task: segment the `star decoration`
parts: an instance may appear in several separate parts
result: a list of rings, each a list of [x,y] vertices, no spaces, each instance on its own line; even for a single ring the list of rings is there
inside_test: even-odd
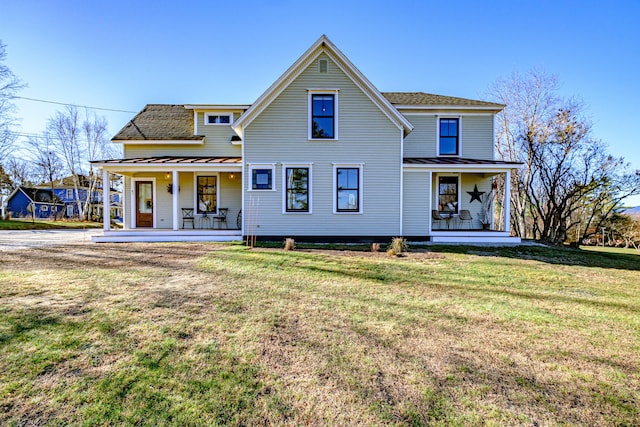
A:
[[[472,191],[467,191],[467,192],[471,197],[471,199],[469,203],[471,203],[475,200],[477,200],[480,202],[481,202],[481,198],[480,198],[485,192],[478,191],[477,185],[474,185],[474,190]]]

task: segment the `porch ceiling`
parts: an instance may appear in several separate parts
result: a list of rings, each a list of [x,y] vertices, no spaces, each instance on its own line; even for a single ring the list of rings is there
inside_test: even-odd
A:
[[[94,165],[106,170],[117,173],[124,172],[132,172],[144,170],[163,171],[173,171],[171,170],[186,171],[210,170],[236,172],[241,171],[242,167],[242,162],[241,157],[225,157],[183,156],[159,156],[157,157],[143,157],[123,159],[117,159],[93,161]]]
[[[455,157],[422,157],[418,158],[403,158],[403,167],[406,169],[447,171],[486,172],[504,172],[518,168],[523,163],[498,160],[475,159]]]

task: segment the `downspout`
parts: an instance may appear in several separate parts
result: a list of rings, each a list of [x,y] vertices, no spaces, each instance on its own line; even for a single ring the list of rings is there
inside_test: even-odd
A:
[[[399,171],[400,175],[400,205],[399,210],[400,216],[399,221],[399,236],[403,237],[403,191],[404,171],[403,167],[404,139],[404,130],[402,127],[400,130],[400,167]]]

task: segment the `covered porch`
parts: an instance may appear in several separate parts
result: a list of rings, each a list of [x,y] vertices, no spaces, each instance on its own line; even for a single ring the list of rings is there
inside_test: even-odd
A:
[[[242,236],[242,170],[240,157],[162,157],[122,159],[94,162],[102,171],[104,180],[110,174],[123,176],[123,229],[112,229],[110,221],[106,217],[103,224],[104,234],[93,238],[95,242],[166,241],[217,241],[240,240]],[[103,206],[109,206],[109,191],[103,194]]]
[[[405,234],[413,236],[416,232],[420,235],[426,235],[431,242],[446,243],[521,243],[521,238],[511,235],[510,224],[510,192],[511,170],[520,164],[515,163],[485,160],[454,158],[404,158],[405,186],[405,197],[415,197],[415,192],[424,197],[416,208],[405,202]],[[504,183],[503,191],[499,198],[496,181],[499,177]],[[495,205],[500,204],[503,213],[499,219],[495,217]]]

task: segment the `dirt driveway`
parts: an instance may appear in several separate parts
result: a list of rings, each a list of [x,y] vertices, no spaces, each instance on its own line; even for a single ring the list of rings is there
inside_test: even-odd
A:
[[[10,251],[28,248],[67,244],[91,244],[91,236],[101,234],[103,230],[95,229],[89,230],[4,230],[0,231],[0,251]]]

